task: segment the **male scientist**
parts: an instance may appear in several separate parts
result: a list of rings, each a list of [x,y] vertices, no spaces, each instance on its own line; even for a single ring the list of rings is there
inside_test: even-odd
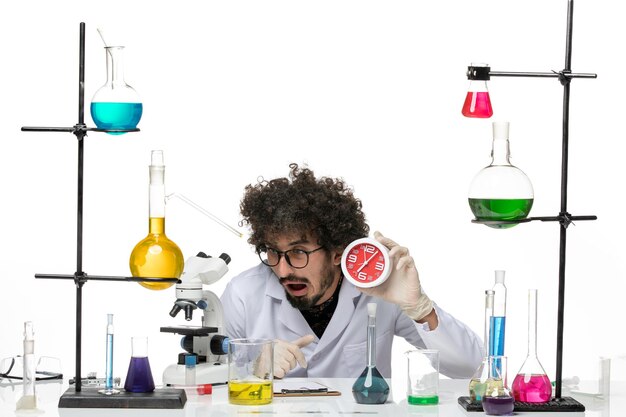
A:
[[[422,290],[417,269],[407,248],[399,245],[377,232],[374,237],[389,249],[394,268],[388,279],[378,287],[358,288],[342,277],[341,260],[343,249],[354,240],[367,236],[369,231],[361,203],[342,180],[325,177],[317,179],[312,170],[291,163],[289,178],[278,178],[247,186],[240,207],[244,224],[250,227],[249,243],[254,246],[261,263],[233,278],[227,286],[221,298],[224,309],[226,334],[232,338],[263,338],[275,340],[274,373],[275,377],[335,377],[356,378],[364,370],[366,353],[367,303],[377,302],[377,317],[376,364],[383,377],[391,378],[391,352],[394,335],[402,337],[417,348],[437,349],[440,353],[440,373],[452,378],[470,378],[482,360],[483,345],[479,337],[467,326],[433,303]]]

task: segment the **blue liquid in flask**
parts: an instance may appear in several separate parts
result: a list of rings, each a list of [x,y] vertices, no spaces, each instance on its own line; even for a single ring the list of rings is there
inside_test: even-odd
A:
[[[141,118],[143,110],[143,103],[109,102],[91,102],[91,115],[94,122],[99,129],[119,129],[124,130],[131,129],[135,129]],[[126,132],[106,132],[115,135],[122,134]]]
[[[130,363],[124,387],[125,390],[131,392],[152,392],[155,388],[148,357],[132,357]]]

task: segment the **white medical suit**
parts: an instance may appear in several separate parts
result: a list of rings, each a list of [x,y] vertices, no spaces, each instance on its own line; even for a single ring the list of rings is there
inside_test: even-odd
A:
[[[357,378],[366,365],[367,315],[367,303],[377,302],[376,325],[376,366],[384,377],[391,378],[391,351],[394,335],[400,336],[418,348],[438,349],[440,353],[440,373],[452,378],[470,378],[480,364],[483,353],[483,346],[479,337],[467,326],[435,305],[439,323],[435,330],[429,331],[427,324],[418,324],[403,313],[397,305],[363,294],[350,282],[343,279],[336,309],[321,339],[316,338],[311,344],[302,348],[308,364],[306,370],[297,365],[286,377],[328,377]],[[221,298],[224,310],[226,336],[233,338],[257,338],[280,339],[291,342],[305,335],[314,333],[299,310],[293,307],[286,298],[285,291],[270,267],[261,264],[234,277],[228,284]]]

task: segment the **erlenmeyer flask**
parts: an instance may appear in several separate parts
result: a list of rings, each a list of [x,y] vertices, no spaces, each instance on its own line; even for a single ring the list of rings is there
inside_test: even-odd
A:
[[[148,341],[147,337],[132,337],[132,355],[129,366],[124,386],[124,389],[129,392],[150,392],[154,391],[155,387],[148,358]]]
[[[464,103],[462,110],[463,116],[473,118],[488,118],[493,115],[493,111],[487,86],[487,80],[489,80],[489,68],[487,64],[472,64],[468,71],[473,71],[473,73],[467,75],[470,80],[470,85]]]
[[[547,402],[551,399],[552,391],[552,387],[550,381],[537,356],[537,289],[529,289],[528,312],[528,354],[520,370],[513,381],[512,390],[516,401],[535,403],[543,403]]]
[[[163,152],[159,150],[152,151],[150,170],[149,209],[149,234],[135,246],[130,256],[129,264],[132,276],[137,277],[166,278],[179,278],[183,271],[184,261],[183,255],[178,245],[165,235],[165,197]],[[169,288],[174,283],[170,282],[138,282],[143,286],[149,289],[158,290]]]
[[[136,128],[142,116],[143,106],[138,94],[134,89],[125,82],[124,77],[123,54],[124,46],[109,46],[105,48],[106,53],[107,81],[101,88],[97,90],[92,99],[91,106],[91,115],[94,122],[99,129],[119,129],[123,130]],[[107,132],[111,134],[122,134],[125,132]]]
[[[484,395],[482,399],[482,405],[486,415],[509,415],[513,412],[515,399],[511,395],[506,383],[506,360],[508,359],[504,356],[489,356],[489,381]]]
[[[494,292],[493,290],[486,290],[485,295],[484,333],[484,354],[483,359],[480,365],[474,373],[469,383],[469,391],[471,402],[477,402],[481,401],[487,388],[487,385],[489,377],[489,359],[490,333],[490,325],[493,314]]]
[[[367,346],[367,365],[361,374],[354,383],[352,387],[352,391],[356,402],[360,404],[384,404],[388,397],[390,389],[387,383],[376,367],[375,361],[376,355],[376,303],[369,303],[367,307],[368,311]]]
[[[480,171],[474,178],[470,186],[468,201],[471,209],[477,220],[489,222],[520,220],[528,216],[534,201],[534,193],[532,185],[525,173],[510,163],[509,140],[509,122],[493,122],[493,131],[492,160],[490,165]],[[512,228],[517,223],[487,223],[488,227],[499,228]]]

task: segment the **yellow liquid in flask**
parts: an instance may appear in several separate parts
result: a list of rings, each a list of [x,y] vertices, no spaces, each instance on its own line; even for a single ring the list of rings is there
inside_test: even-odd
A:
[[[135,246],[131,254],[129,263],[132,277],[157,278],[179,278],[182,273],[184,265],[184,260],[182,252],[176,243],[169,239],[165,234],[165,221],[164,217],[156,218],[151,217],[149,223],[149,234]],[[168,288],[174,284],[171,282],[139,282],[140,285],[152,290],[160,290]]]

